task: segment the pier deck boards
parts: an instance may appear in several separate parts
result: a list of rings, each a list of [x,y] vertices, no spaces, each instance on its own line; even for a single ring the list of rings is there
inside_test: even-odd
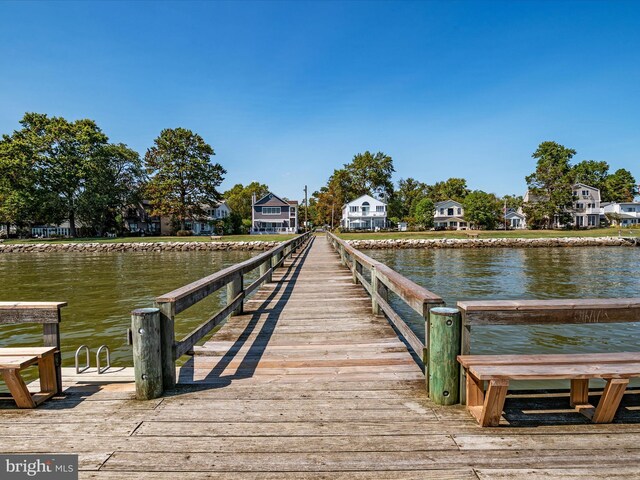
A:
[[[619,415],[622,424],[592,425],[580,414],[568,412],[568,394],[528,396],[525,403],[517,393],[507,397],[506,428],[481,429],[463,407],[437,407],[426,397],[423,373],[385,318],[371,315],[371,303],[361,286],[351,283],[351,275],[322,236],[274,273],[273,280],[246,302],[243,314],[232,318],[178,371],[179,386],[163,398],[144,402],[135,400],[132,369],[114,369],[104,375],[88,374],[76,375],[70,368],[63,371],[65,395],[30,411],[12,409],[10,402],[0,401],[0,453],[79,453],[81,478],[111,479],[206,478],[245,479],[408,479],[471,480],[531,478],[637,478],[640,474],[640,421],[637,392],[628,392]]]

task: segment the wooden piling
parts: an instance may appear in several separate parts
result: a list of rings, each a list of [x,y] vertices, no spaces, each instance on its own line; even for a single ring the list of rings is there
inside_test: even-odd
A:
[[[459,402],[460,381],[459,374],[460,369],[456,358],[460,353],[461,321],[461,314],[457,308],[437,307],[430,310],[429,319],[428,360],[427,368],[429,397],[438,405],[453,405]]]
[[[149,400],[161,396],[163,392],[163,375],[161,347],[161,321],[160,308],[143,308],[132,311],[133,357],[136,392],[136,399],[141,400]]]
[[[378,279],[376,273],[376,268],[372,266],[370,271],[371,279],[370,283],[371,287],[371,296],[372,310],[373,314],[378,315],[380,312],[379,305],[377,300],[378,284]]]

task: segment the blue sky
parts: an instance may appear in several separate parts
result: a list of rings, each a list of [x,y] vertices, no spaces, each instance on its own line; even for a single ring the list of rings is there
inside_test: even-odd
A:
[[[607,160],[613,169],[628,168],[640,180],[640,2],[549,2],[492,2],[266,2],[0,2],[0,133],[11,133],[26,110],[97,121],[113,142],[124,142],[143,154],[163,128],[182,126],[198,132],[215,148],[217,160],[229,171],[222,188],[255,180],[266,183],[278,194],[300,199],[305,182],[312,191],[323,185],[333,170],[350,160],[356,152],[381,150],[395,158],[396,180],[410,176],[429,183],[455,176],[467,178],[470,187],[502,194],[525,192],[524,176],[535,169],[531,154],[542,140],[554,140],[578,150],[577,159]]]

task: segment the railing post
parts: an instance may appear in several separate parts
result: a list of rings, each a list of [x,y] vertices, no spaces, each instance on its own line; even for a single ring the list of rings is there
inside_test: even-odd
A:
[[[428,390],[429,396],[434,403],[441,405],[453,405],[459,402],[460,381],[459,376],[460,369],[456,358],[460,351],[461,329],[461,314],[457,308],[437,307],[430,310],[429,318],[428,361],[426,374],[429,378],[428,383]]]
[[[354,284],[358,284],[358,278],[357,273],[361,274],[362,270],[362,267],[355,256],[352,256],[352,279]]]
[[[161,396],[163,392],[163,371],[161,347],[161,321],[160,308],[142,308],[131,311],[132,321],[131,325],[133,341],[133,357],[136,393],[136,399],[141,400],[150,400]]]
[[[227,285],[227,305],[230,305],[234,300],[243,290],[243,275],[236,275]],[[231,312],[230,316],[242,314],[243,310],[243,303],[238,308]]]
[[[175,304],[171,302],[157,304],[160,311],[161,356],[162,362],[162,370],[163,386],[165,390],[174,388],[176,383],[176,370],[174,354],[175,342],[174,326],[175,316]]]
[[[269,257],[269,259],[264,262],[260,265],[259,273],[261,277],[267,273],[271,267],[271,257]],[[271,274],[270,274],[266,277],[265,282],[269,282],[268,283],[272,281]]]
[[[371,292],[372,310],[373,314],[378,315],[380,311],[377,299],[378,285],[378,280],[375,266],[373,267],[371,269]]]

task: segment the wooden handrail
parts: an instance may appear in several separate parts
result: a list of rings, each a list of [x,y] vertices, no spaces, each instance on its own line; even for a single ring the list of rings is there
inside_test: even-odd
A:
[[[245,261],[229,267],[155,298],[156,305],[160,310],[163,383],[165,389],[175,387],[175,360],[192,350],[193,346],[201,339],[233,314],[241,312],[246,297],[264,283],[270,281],[273,270],[281,266],[287,257],[311,237],[312,232],[308,232],[280,244],[271,249]],[[226,285],[227,291],[227,305],[189,333],[186,337],[179,341],[175,339],[174,317]],[[243,284],[244,275],[260,267],[260,276],[246,288]]]
[[[372,299],[372,308],[375,314],[383,313],[402,335],[417,355],[426,363],[427,352],[425,346],[427,342],[429,310],[434,307],[444,305],[444,300],[436,294],[419,285],[382,263],[364,254],[330,232],[327,232],[327,237],[332,245],[341,256],[341,261],[351,269],[354,282],[361,283]],[[393,292],[405,303],[425,319],[425,340],[421,340],[411,329],[406,322],[392,307],[388,300],[388,291]],[[371,281],[367,281],[363,273],[363,269],[369,270]]]

